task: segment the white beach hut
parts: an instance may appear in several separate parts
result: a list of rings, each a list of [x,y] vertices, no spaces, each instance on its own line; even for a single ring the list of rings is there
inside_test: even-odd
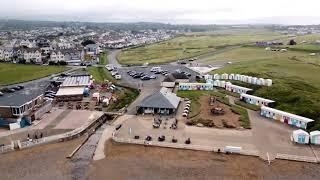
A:
[[[225,73],[221,75],[221,79],[227,80],[229,77],[230,76],[226,73]]]
[[[234,80],[235,76],[234,74],[230,74],[229,76],[229,80]]]
[[[220,80],[216,80],[213,82],[213,86],[218,87],[220,87]]]
[[[261,85],[265,85],[265,79],[263,78],[259,78],[259,79],[261,83]]]
[[[307,144],[309,143],[309,139],[310,137],[308,133],[309,132],[304,131],[300,129],[298,130],[296,130],[292,132],[292,140],[297,143],[302,144]]]
[[[220,81],[220,87],[225,88],[226,82],[227,81]]]
[[[209,74],[205,74],[207,75],[204,75],[204,77],[206,81],[210,79],[211,81],[213,77],[213,76]]]
[[[248,76],[248,78],[246,82],[249,83],[253,82],[252,81],[252,77],[250,76]]]
[[[234,80],[239,81],[240,79],[240,74],[236,74],[234,78]]]
[[[239,81],[242,81],[243,83],[245,75],[240,75],[240,77]]]
[[[311,143],[316,145],[320,145],[320,131],[313,131],[311,132],[310,133],[310,141]]]
[[[245,75],[243,78],[243,82],[247,82],[248,80],[248,76]]]
[[[257,79],[259,78],[253,77],[252,78],[251,84],[257,84]]]
[[[220,75],[218,74],[214,74],[213,78],[216,80],[219,80],[220,79]]]
[[[271,85],[272,87],[272,83],[273,83],[271,79],[266,79],[265,84],[265,85],[270,87]]]

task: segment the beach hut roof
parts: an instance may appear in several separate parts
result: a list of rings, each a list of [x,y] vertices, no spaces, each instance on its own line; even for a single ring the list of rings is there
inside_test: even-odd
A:
[[[320,135],[320,131],[316,130],[318,131],[314,131],[310,132],[310,135],[313,136]]]
[[[298,130],[293,131],[293,134],[297,135],[298,134],[303,134],[309,136],[308,132],[307,132],[303,130],[300,129]]]
[[[314,120],[304,117],[293,114],[286,112],[271,108],[269,107],[263,106],[262,105],[261,110],[269,111],[267,112],[272,112],[278,114],[280,114],[284,116],[288,116],[292,118],[297,119],[301,121],[306,123],[313,122]]]

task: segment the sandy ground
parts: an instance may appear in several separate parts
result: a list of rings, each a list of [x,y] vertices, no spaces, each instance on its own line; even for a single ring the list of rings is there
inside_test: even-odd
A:
[[[230,109],[230,107],[224,104],[217,101],[216,100],[212,106],[210,106],[209,102],[210,96],[201,96],[200,99],[201,109],[201,113],[193,119],[199,119],[199,118],[208,120],[212,120],[213,124],[214,122],[214,127],[222,128],[224,127],[223,122],[224,121],[229,123],[233,125],[238,128],[241,127],[239,120],[240,115],[233,113]],[[224,110],[225,114],[223,115],[214,115],[211,113],[211,109],[216,107],[221,108]]]
[[[0,180],[54,180],[60,179],[59,180],[71,179],[72,164],[70,160],[66,158],[83,140],[83,137],[72,141],[47,145],[35,147],[31,149],[22,150],[0,155],[0,163],[1,175]]]
[[[226,155],[214,153],[185,150],[181,150],[133,145],[114,144],[109,142],[105,150],[107,155],[105,159],[98,161],[94,161],[90,166],[87,175],[90,179],[103,179],[124,180],[128,179],[132,180],[139,179],[179,179],[183,180],[204,179],[285,179],[291,180],[296,179],[318,179],[320,171],[320,166],[316,164],[275,160],[270,167],[267,163],[257,158],[245,156],[231,155]]]

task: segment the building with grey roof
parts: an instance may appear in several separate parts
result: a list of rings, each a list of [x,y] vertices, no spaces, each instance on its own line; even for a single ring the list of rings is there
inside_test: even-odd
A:
[[[171,92],[166,88],[163,87],[160,91],[156,92],[142,100],[136,108],[138,114],[162,114],[167,115],[174,114],[176,111],[179,105],[180,101],[181,98],[179,97],[175,94]]]

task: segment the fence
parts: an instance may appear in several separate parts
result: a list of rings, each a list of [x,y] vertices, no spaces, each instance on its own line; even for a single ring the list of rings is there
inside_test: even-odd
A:
[[[291,160],[296,161],[307,162],[316,163],[318,162],[316,158],[315,157],[301,156],[293,155],[285,154],[277,153],[276,158],[276,159]]]

